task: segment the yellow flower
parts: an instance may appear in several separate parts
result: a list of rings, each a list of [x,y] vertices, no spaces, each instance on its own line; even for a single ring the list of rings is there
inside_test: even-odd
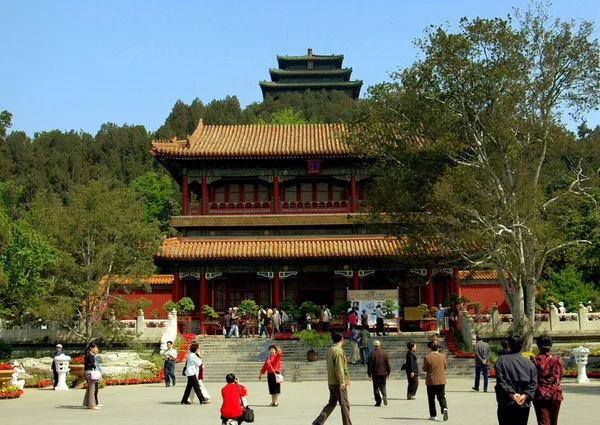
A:
[[[529,359],[533,359],[536,355],[535,353],[531,352],[521,352],[522,356]]]

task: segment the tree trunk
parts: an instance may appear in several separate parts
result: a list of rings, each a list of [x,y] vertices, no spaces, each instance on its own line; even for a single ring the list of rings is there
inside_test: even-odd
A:
[[[531,351],[533,342],[534,335],[535,313],[535,294],[536,282],[527,282],[524,287],[526,296],[525,299],[525,313],[527,320],[526,326],[522,335],[524,339],[523,351]]]

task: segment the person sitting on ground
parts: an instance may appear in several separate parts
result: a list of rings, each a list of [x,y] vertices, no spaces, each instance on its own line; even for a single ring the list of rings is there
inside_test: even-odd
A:
[[[223,402],[220,410],[222,423],[224,425],[230,420],[236,421],[238,425],[243,422],[243,409],[241,403],[241,397],[245,397],[247,394],[247,390],[243,385],[239,385],[238,379],[236,378],[234,374],[231,373],[225,376],[227,384],[223,387],[221,391]]]

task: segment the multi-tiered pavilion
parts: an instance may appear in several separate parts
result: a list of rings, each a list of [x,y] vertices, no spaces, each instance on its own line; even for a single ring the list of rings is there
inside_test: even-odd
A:
[[[441,254],[432,248],[426,255],[428,260],[419,268],[399,263],[396,256],[403,249],[404,241],[370,230],[360,224],[361,202],[372,178],[344,140],[345,127],[341,125],[311,124],[305,125],[254,125],[208,126],[200,122],[194,133],[184,140],[156,141],[152,142],[152,153],[167,169],[181,188],[182,215],[171,219],[180,236],[165,240],[155,257],[156,263],[164,272],[173,274],[172,300],[187,296],[198,306],[195,315],[200,316],[199,307],[207,303],[218,311],[223,311],[245,299],[252,299],[262,305],[277,305],[286,296],[298,303],[308,300],[329,305],[345,301],[347,289],[399,289],[400,304],[404,306],[416,306],[423,302],[434,305],[445,300],[450,292],[461,293],[458,270],[437,267]]]

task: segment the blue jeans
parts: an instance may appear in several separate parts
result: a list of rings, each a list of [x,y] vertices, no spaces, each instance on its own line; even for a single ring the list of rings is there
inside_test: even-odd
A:
[[[483,389],[487,391],[488,385],[488,365],[476,365],[475,369],[476,371],[475,382],[474,387],[475,389],[479,389],[480,378],[480,374],[483,373]]]
[[[362,364],[366,364],[368,363],[369,353],[369,348],[367,347],[360,347],[361,360]]]
[[[170,386],[172,380],[172,384],[174,387],[176,382],[175,375],[175,362],[173,361],[165,361],[164,366],[164,374],[165,382],[166,386]]]

